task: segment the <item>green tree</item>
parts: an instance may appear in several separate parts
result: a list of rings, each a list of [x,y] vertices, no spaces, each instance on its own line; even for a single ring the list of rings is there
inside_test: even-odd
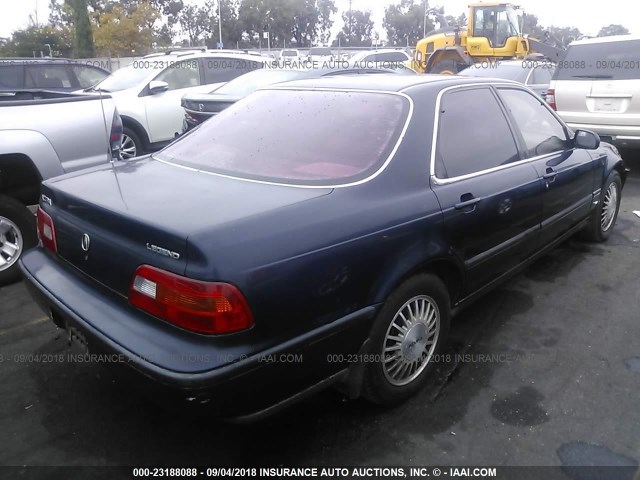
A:
[[[95,56],[95,48],[93,40],[93,36],[91,23],[87,6],[87,0],[66,0],[73,12],[73,20],[75,28],[75,32],[74,53],[76,58],[86,58]]]
[[[531,36],[539,40],[543,40],[546,34],[545,30],[542,26],[538,24],[538,16],[531,14],[525,14],[523,24],[523,33]]]
[[[625,35],[629,34],[629,30],[625,27],[619,24],[611,24],[611,25],[603,27],[598,34],[598,37],[602,37],[618,35]]]
[[[341,42],[341,46],[349,47],[372,46],[372,34],[374,26],[374,22],[371,18],[371,11],[352,10],[343,13],[342,17],[344,24],[341,33],[343,34],[340,38]]]
[[[335,0],[316,0],[316,11],[318,15],[315,31],[315,37],[313,40],[317,39],[320,43],[324,44],[328,42],[330,31],[334,23],[331,17],[338,11],[334,1]]]
[[[222,30],[222,41],[225,48],[234,48],[239,45],[242,40],[243,31],[238,18],[239,0],[220,0],[220,11]],[[219,40],[219,31],[220,19],[218,13],[218,1],[209,0],[208,7],[213,13],[211,17],[211,26],[210,28],[211,36],[206,43],[208,47],[215,48]]]
[[[202,7],[191,5],[184,7],[180,12],[178,16],[178,21],[183,33],[187,35],[190,46],[195,46],[203,44],[206,38],[210,37],[211,31],[211,19],[212,13],[210,10],[211,5],[209,4]]]
[[[395,46],[415,45],[424,36],[425,1],[417,3],[413,0],[401,0],[399,3],[390,5],[385,9],[385,13],[383,21],[383,26],[386,31],[389,44]],[[427,16],[426,32],[434,30],[435,26],[431,16]],[[426,7],[428,10],[428,2]]]
[[[99,16],[94,34],[95,44],[100,55],[115,56],[138,56],[150,53],[156,34],[153,27],[160,14],[149,2],[140,2],[133,11],[129,12],[126,5],[113,7],[110,11],[106,11]]]
[[[577,40],[583,36],[579,29],[572,27],[559,27],[551,26],[548,30],[549,34],[549,38],[547,41],[556,46],[562,48],[567,48],[570,43]]]
[[[70,38],[64,36],[62,30],[49,26],[32,26],[22,30],[17,30],[13,32],[11,38],[0,48],[0,55],[4,56],[27,57],[45,55],[49,55],[49,49],[46,45],[50,45],[54,56],[71,56],[72,48],[72,42]]]

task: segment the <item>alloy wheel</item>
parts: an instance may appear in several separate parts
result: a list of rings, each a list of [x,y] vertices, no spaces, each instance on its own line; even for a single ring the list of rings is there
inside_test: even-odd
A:
[[[388,328],[385,337],[383,345],[383,371],[388,382],[395,386],[401,386],[409,384],[421,374],[428,364],[432,357],[439,339],[440,327],[440,313],[436,303],[430,296],[420,295],[409,300],[398,310]]]
[[[619,195],[618,190],[618,185],[613,181],[609,186],[605,195],[601,215],[601,227],[603,232],[608,231],[612,226],[615,219],[618,203],[618,199]]]
[[[22,236],[16,224],[7,218],[0,216],[0,271],[6,270],[15,264],[22,252],[24,244]]]
[[[122,137],[122,143],[120,151],[121,153],[121,159],[126,160],[133,158],[137,156],[137,151],[136,146],[134,140],[130,137],[125,134]]]

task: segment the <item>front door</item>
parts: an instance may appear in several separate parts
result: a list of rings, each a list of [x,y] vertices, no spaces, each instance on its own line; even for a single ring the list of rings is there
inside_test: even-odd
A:
[[[529,92],[519,89],[499,88],[498,92],[507,109],[513,116],[523,147],[535,168],[544,188],[541,241],[544,246],[568,231],[574,226],[589,215],[592,206],[594,182],[597,169],[602,167],[601,161],[593,158],[587,150],[573,149],[573,143],[563,125],[551,111],[544,101]]]
[[[453,251],[464,263],[468,272],[467,293],[473,292],[517,266],[534,252],[538,243],[537,236],[540,228],[542,183],[531,164],[521,160],[517,144],[505,114],[493,90],[485,86],[457,88],[444,94],[439,110],[438,137],[433,161],[432,186],[443,210],[446,235]]]

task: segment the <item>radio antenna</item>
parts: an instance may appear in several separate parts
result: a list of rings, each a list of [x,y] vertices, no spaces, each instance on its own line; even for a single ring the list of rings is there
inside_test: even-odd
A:
[[[107,152],[108,158],[113,168],[114,162],[111,146],[109,130],[107,124],[106,116],[103,99],[102,90],[98,88],[98,92],[100,97],[100,101],[105,131],[107,142]]]

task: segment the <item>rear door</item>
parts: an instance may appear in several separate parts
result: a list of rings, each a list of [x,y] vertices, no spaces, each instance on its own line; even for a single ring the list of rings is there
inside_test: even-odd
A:
[[[533,67],[525,84],[538,95],[545,100],[553,72],[553,67],[549,64],[543,64]]]
[[[564,126],[551,111],[545,102],[527,91],[506,87],[499,87],[498,92],[517,128],[519,139],[526,158],[530,159],[544,187],[542,225],[540,241],[544,245],[556,239],[589,215],[594,195],[594,184],[596,173],[604,167],[599,160],[594,160],[587,150],[573,149],[573,142]]]
[[[640,40],[627,40],[598,43],[588,43],[569,46],[565,59],[559,63],[552,86],[555,90],[555,97],[558,113],[567,123],[600,126],[605,127],[597,131],[607,135],[606,125],[623,127],[616,132],[624,131],[624,127],[636,127],[640,124]]]
[[[445,93],[440,104],[437,140],[432,163],[432,186],[443,211],[446,235],[453,251],[464,263],[468,272],[468,291],[475,291],[518,265],[535,251],[541,218],[542,186],[538,175],[530,163],[521,161],[517,144],[506,116],[491,86],[456,88]]]

